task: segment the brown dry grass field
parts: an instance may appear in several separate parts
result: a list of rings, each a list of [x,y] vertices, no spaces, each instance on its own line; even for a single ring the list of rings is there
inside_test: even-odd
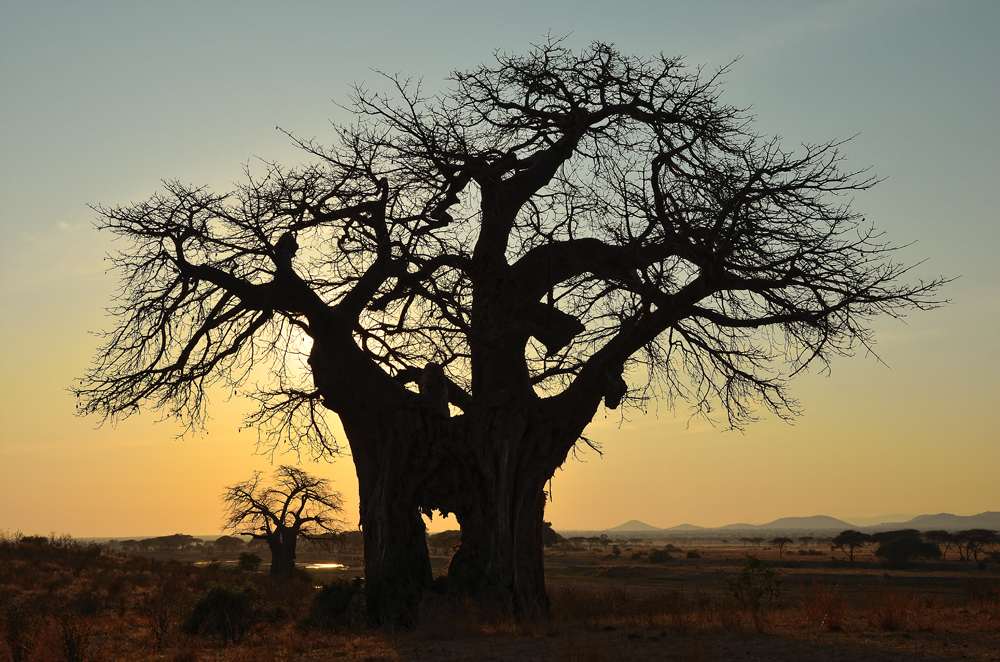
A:
[[[829,551],[799,554],[796,547],[779,559],[776,550],[748,550],[780,569],[781,596],[754,609],[736,601],[727,581],[745,566],[745,548],[683,545],[662,563],[648,563],[649,546],[623,546],[621,557],[591,550],[551,551],[547,554],[547,574],[553,616],[547,621],[523,621],[484,612],[469,603],[437,596],[422,603],[417,626],[409,630],[370,629],[361,620],[357,597],[337,621],[317,621],[313,604],[322,583],[357,573],[357,569],[302,571],[293,580],[273,581],[262,572],[239,572],[232,563],[196,565],[191,557],[170,559],[112,555],[93,545],[57,541],[27,544],[6,538],[0,547],[0,662],[109,662],[140,660],[199,662],[466,660],[600,661],[605,660],[1000,660],[1000,572],[994,564],[985,569],[953,561],[886,571],[867,557],[853,564],[833,560]],[[226,636],[208,620],[191,625],[198,600],[218,585],[253,596],[256,616],[235,634]],[[443,571],[448,558],[436,556],[436,572]],[[327,559],[357,566],[357,557]]]

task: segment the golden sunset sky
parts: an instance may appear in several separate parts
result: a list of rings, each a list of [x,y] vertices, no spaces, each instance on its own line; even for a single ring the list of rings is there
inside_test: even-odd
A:
[[[885,181],[853,202],[916,264],[912,277],[961,276],[943,291],[951,305],[899,321],[876,320],[879,360],[863,354],[835,361],[831,375],[805,374],[791,387],[806,412],[792,426],[770,417],[737,433],[662,406],[646,412],[601,412],[586,433],[603,444],[604,457],[584,452],[555,475],[547,518],[559,529],[604,529],[635,518],[661,528],[686,523],[710,526],[821,514],[847,519],[896,514],[1000,510],[1000,44],[1000,3],[955,1],[569,2],[125,2],[47,3],[7,0],[0,10],[0,530],[69,533],[78,537],[219,533],[222,488],[272,464],[298,461],[294,455],[256,456],[254,430],[239,431],[244,402],[216,393],[207,433],[176,439],[177,428],[149,410],[114,427],[75,417],[69,386],[88,366],[99,340],[88,333],[112,326],[103,311],[117,286],[103,259],[113,243],[92,228],[91,204],[122,204],[148,198],[166,178],[226,190],[242,176],[242,164],[259,157],[293,166],[305,159],[274,126],[323,142],[334,138],[328,122],[350,119],[334,102],[346,102],[352,83],[382,84],[374,70],[422,77],[425,91],[442,89],[448,72],[488,61],[496,49],[522,54],[550,32],[578,49],[595,40],[614,42],[624,53],[681,55],[711,71],[740,57],[723,84],[723,101],[754,108],[757,132],[781,135],[787,146],[855,136],[844,149],[850,169],[870,166]],[[349,457],[316,464],[302,458],[305,469],[333,479],[346,498],[348,522],[357,523],[356,480]],[[455,528],[455,521],[435,519],[432,529]]]

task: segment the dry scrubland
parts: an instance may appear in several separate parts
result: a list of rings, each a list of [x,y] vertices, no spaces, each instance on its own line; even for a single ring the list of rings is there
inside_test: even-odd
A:
[[[831,560],[829,552],[806,554],[749,549],[780,570],[781,596],[770,602],[764,594],[756,610],[752,594],[741,604],[730,589],[731,578],[746,577],[744,548],[708,547],[673,549],[663,562],[649,563],[650,546],[623,546],[621,557],[590,550],[554,550],[546,556],[553,617],[545,622],[519,621],[478,610],[471,604],[434,595],[422,604],[418,627],[408,631],[374,630],[362,623],[359,597],[347,602],[352,571],[300,571],[292,580],[277,581],[260,572],[241,572],[232,564],[193,565],[191,557],[173,559],[117,556],[67,539],[22,541],[7,536],[0,545],[0,660],[18,662],[140,660],[262,662],[289,660],[865,660],[1000,660],[1000,570],[950,561],[887,571],[868,559],[852,564]],[[337,577],[344,578],[337,589],[318,589]],[[438,556],[436,572],[442,571],[448,559]],[[357,565],[357,558],[328,559]]]

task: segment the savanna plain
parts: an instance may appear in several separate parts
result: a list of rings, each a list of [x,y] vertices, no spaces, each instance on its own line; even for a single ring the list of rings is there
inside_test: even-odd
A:
[[[855,561],[819,542],[778,547],[745,541],[698,539],[572,539],[549,546],[545,558],[551,617],[545,620],[519,620],[443,594],[425,598],[408,629],[373,628],[365,621],[359,549],[307,547],[299,552],[300,566],[291,578],[271,579],[255,554],[217,549],[208,544],[174,551],[139,549],[73,540],[67,536],[28,536],[6,533],[0,541],[0,659],[4,662],[89,662],[139,660],[246,662],[345,660],[1000,660],[1000,563],[961,561],[952,556],[893,569],[877,561],[869,548],[856,552]],[[435,574],[445,573],[451,552],[445,535],[429,538]]]

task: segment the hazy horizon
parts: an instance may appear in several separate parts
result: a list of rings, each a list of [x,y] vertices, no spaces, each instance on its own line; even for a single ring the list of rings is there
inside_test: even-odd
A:
[[[710,530],[737,524],[747,524],[753,526],[758,526],[770,523],[779,519],[794,518],[807,518],[819,516],[831,517],[862,528],[891,523],[904,523],[919,516],[946,514],[967,517],[995,511],[985,509],[974,512],[957,512],[947,513],[941,511],[922,513],[911,515],[896,514],[862,518],[842,517],[825,513],[818,513],[811,515],[785,515],[765,521],[749,522],[729,522],[720,525],[706,526],[693,522],[681,522],[664,525],[660,525],[630,517],[623,519],[616,525],[598,528],[590,527],[572,527],[560,526],[558,522],[551,522],[556,531],[605,531],[613,529],[632,521],[639,521],[658,530],[665,530],[684,525],[691,525]],[[211,532],[191,530],[153,531],[140,534],[102,533],[90,533],[77,535],[69,531],[51,531],[47,532],[22,530],[21,533],[27,535],[59,535],[68,534],[77,539],[113,539],[122,540],[148,538],[179,533],[200,537],[235,535],[234,533],[221,531]],[[458,529],[457,521],[452,517],[444,519],[435,518],[436,526],[428,527],[428,533]],[[349,525],[348,530],[355,528]]]

